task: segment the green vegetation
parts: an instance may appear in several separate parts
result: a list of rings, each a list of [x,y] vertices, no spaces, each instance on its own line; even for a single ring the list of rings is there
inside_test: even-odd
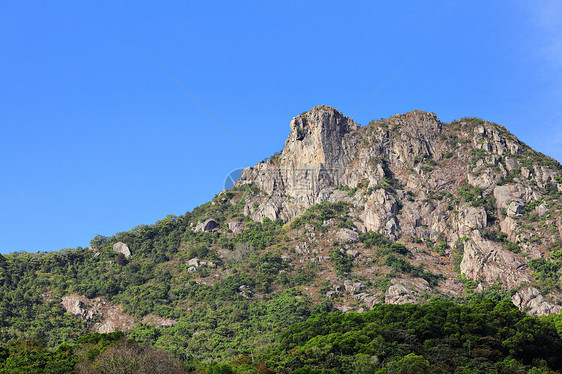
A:
[[[507,234],[497,230],[490,229],[482,231],[482,235],[485,239],[504,244],[505,248],[510,251],[516,253],[520,253],[520,249],[518,244],[512,242],[507,239]]]
[[[241,214],[239,200],[249,191],[257,193],[252,186],[242,186],[233,193],[220,194],[210,203],[197,208],[183,216],[170,216],[152,225],[144,225],[109,237],[97,236],[91,241],[92,249],[80,248],[48,253],[16,253],[0,257],[0,341],[36,340],[49,347],[75,343],[97,320],[84,321],[65,312],[60,302],[62,296],[75,293],[91,298],[103,297],[112,303],[124,305],[124,312],[140,319],[150,314],[178,321],[173,327],[156,328],[141,323],[129,333],[141,341],[156,345],[183,359],[195,353],[199,356],[230,357],[237,349],[252,349],[255,345],[265,344],[275,339],[275,334],[293,322],[302,321],[316,310],[331,310],[329,305],[315,305],[294,288],[313,281],[316,269],[312,266],[291,267],[282,259],[278,250],[286,238],[283,222],[266,219],[257,224]],[[193,224],[211,217],[221,224],[232,219],[243,221],[244,231],[235,236],[209,232],[193,232]],[[194,273],[188,270],[187,261],[193,257],[212,262],[231,273],[209,284],[195,280],[209,275],[210,268],[199,266]],[[345,214],[345,204],[323,205],[312,211],[317,218],[323,220]],[[133,254],[130,258],[125,258],[112,250],[112,246],[119,241],[127,243]],[[218,256],[217,248],[227,251],[227,255]]]
[[[291,228],[299,228],[304,227],[305,224],[312,224],[315,228],[321,232],[325,231],[327,229],[323,224],[329,220],[333,219],[338,221],[338,227],[348,227],[352,224],[349,218],[348,214],[350,206],[349,204],[344,202],[332,203],[325,202],[309,208],[303,215],[293,220],[291,224]]]
[[[88,334],[81,337],[75,345],[62,345],[54,349],[48,349],[40,342],[33,340],[18,340],[0,347],[0,373],[20,374],[66,374],[70,373],[87,374],[137,373],[168,374],[178,374],[190,372],[194,367],[192,360],[183,363],[165,351],[147,346],[142,346],[131,340],[127,340],[123,332],[117,332],[108,334]]]
[[[526,204],[523,208],[521,212],[522,215],[527,217],[528,219],[530,215],[535,209],[537,207],[543,203],[543,200],[541,199],[537,199],[539,200],[533,200]]]
[[[434,250],[438,253],[443,256],[446,254],[446,250],[447,250],[449,246],[448,245],[446,242],[441,242],[433,247]]]
[[[351,271],[353,263],[353,256],[349,255],[342,251],[337,250],[332,253],[331,258],[333,264],[338,276],[342,277],[348,275]]]
[[[514,183],[516,178],[520,178],[521,176],[521,172],[520,167],[517,167],[511,170],[506,170],[507,174],[502,180],[497,182],[497,185],[503,185],[507,184]]]
[[[356,187],[351,188],[348,186],[341,185],[336,188],[341,191],[346,191],[348,196],[351,197],[355,196],[356,192],[360,189],[367,186],[368,185],[368,181],[360,181],[356,186]]]
[[[320,312],[301,322],[294,323],[279,333],[277,341],[250,351],[240,352],[236,358],[222,363],[206,360],[198,360],[189,355],[180,360],[161,350],[126,337],[120,332],[109,334],[87,334],[71,345],[62,345],[55,349],[47,349],[41,342],[20,340],[0,347],[0,373],[155,373],[403,373],[551,373],[561,371],[562,340],[556,329],[559,319],[531,317],[520,311],[507,299],[499,301],[484,299],[473,299],[468,305],[458,305],[450,302],[434,301],[424,305],[377,305],[370,311],[362,313]]]
[[[482,149],[473,149],[472,151],[471,149],[471,154],[472,158],[471,159],[472,167],[474,168],[479,160],[484,160],[488,153],[486,150]]]
[[[483,190],[477,186],[473,186],[468,183],[460,188],[458,192],[460,197],[463,201],[471,204],[472,206],[477,207],[481,206],[485,204],[485,199],[483,196]]]
[[[394,274],[406,273],[414,277],[418,277],[423,279],[427,281],[431,286],[437,286],[441,280],[445,278],[440,274],[434,274],[431,272],[424,269],[422,264],[415,266],[406,260],[395,256],[391,254],[386,257],[384,264],[391,267]]]
[[[462,201],[469,203],[474,207],[483,207],[487,214],[490,221],[492,221],[495,219],[496,205],[495,199],[492,194],[484,195],[484,191],[479,187],[467,184],[459,188],[458,194]]]
[[[56,349],[49,350],[36,340],[17,340],[0,347],[0,374],[37,374],[48,373],[59,374],[74,373],[74,369],[78,359],[74,352],[73,347],[66,345],[61,345]]]
[[[545,294],[553,291],[557,291],[562,289],[558,272],[562,267],[562,259],[556,259],[555,261],[551,261],[541,258],[536,259],[529,260],[528,266],[534,271],[533,276],[537,282],[539,287]]]
[[[450,146],[454,149],[458,148],[459,139],[458,139],[457,135],[453,134],[452,134],[449,136]]]
[[[473,301],[467,306],[444,302],[433,302],[426,305],[378,305],[371,311],[363,313],[326,313],[313,316],[305,322],[293,325],[282,334],[280,345],[271,349],[272,358],[266,361],[267,366],[279,372],[370,373],[443,373],[447,372],[470,373],[489,373],[526,372],[532,369],[539,373],[562,369],[559,358],[562,353],[562,343],[553,322],[530,317],[521,312],[507,300],[498,302],[486,299]]]
[[[551,168],[558,171],[562,171],[562,165],[557,161],[539,152],[535,151],[528,146],[524,146],[523,152],[514,155],[520,165],[524,166],[530,170],[533,170],[535,165],[539,165]]]

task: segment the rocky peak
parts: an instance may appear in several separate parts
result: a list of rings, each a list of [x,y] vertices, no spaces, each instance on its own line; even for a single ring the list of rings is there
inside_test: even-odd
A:
[[[293,119],[290,123],[291,132],[287,142],[302,141],[306,140],[320,144],[332,141],[337,141],[342,138],[345,134],[357,129],[357,125],[353,121],[346,117],[340,111],[328,106],[321,105],[313,108],[309,112],[304,112]]]
[[[290,126],[291,131],[282,152],[268,161],[243,170],[241,184],[254,184],[272,197],[257,209],[249,205],[245,212],[258,221],[264,217],[290,219],[303,212],[304,209],[327,200],[330,195],[327,191],[347,182],[342,181],[350,165],[357,153],[357,147],[360,137],[359,126],[336,109],[326,106],[318,106],[292,119]]]
[[[409,136],[426,141],[431,141],[437,138],[441,132],[442,128],[442,124],[434,113],[417,110],[415,110],[402,114],[397,114],[389,118],[389,122],[394,126],[398,126],[403,132]]]
[[[239,184],[251,184],[261,192],[246,199],[244,213],[259,222],[264,218],[290,220],[302,214],[306,209],[323,202],[348,202],[352,208],[353,230],[379,232],[393,239],[428,244],[429,249],[438,244],[442,255],[455,262],[458,274],[477,282],[481,290],[499,281],[506,288],[515,288],[523,282],[533,282],[532,272],[527,265],[530,258],[548,258],[550,249],[559,247],[562,222],[560,217],[562,190],[561,166],[555,161],[529,148],[501,126],[476,118],[467,118],[443,124],[435,114],[417,110],[370,122],[367,126],[359,126],[334,108],[318,106],[292,119],[290,123],[290,134],[282,151],[267,161],[244,170]]]
[[[346,157],[348,135],[359,128],[354,122],[332,107],[320,105],[294,118],[290,123],[291,132],[286,142],[281,157],[287,167],[296,167],[322,164],[324,168],[338,167],[343,166],[341,159]]]

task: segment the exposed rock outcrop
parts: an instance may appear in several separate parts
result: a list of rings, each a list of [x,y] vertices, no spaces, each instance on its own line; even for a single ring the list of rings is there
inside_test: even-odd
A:
[[[94,330],[99,333],[110,333],[119,330],[129,330],[135,327],[136,325],[134,318],[128,315],[123,312],[123,306],[121,305],[113,306],[115,305],[109,305],[105,311],[103,320],[99,322],[94,325]]]
[[[332,107],[320,106],[294,118],[290,124],[291,132],[283,150],[275,162],[261,163],[253,167],[244,169],[240,183],[253,183],[272,197],[258,206],[258,209],[248,208],[250,216],[257,221],[265,217],[274,220],[278,218],[291,219],[310,206],[329,200],[337,185],[353,183],[355,177],[346,175],[346,170],[354,158],[357,151],[356,146],[359,141],[358,126],[351,120]]]
[[[380,297],[376,296],[377,295],[372,295],[368,293],[360,293],[353,296],[358,300],[361,300],[368,309],[373,309],[374,305],[380,303]]]
[[[190,266],[195,267],[204,266],[213,267],[217,266],[212,262],[208,261],[203,261],[197,258],[193,258],[189,260],[188,259],[187,265]]]
[[[100,314],[100,310],[103,305],[103,301],[97,299],[97,302],[93,302],[86,297],[75,294],[71,294],[63,297],[61,303],[66,312],[80,317],[85,320],[89,320]]]
[[[228,226],[229,228],[232,232],[235,235],[243,231],[244,229],[244,224],[241,222],[234,221],[232,222],[228,222]]]
[[[198,232],[211,232],[219,227],[218,223],[213,219],[208,219],[204,221],[199,223],[195,226],[195,231]]]
[[[134,328],[138,323],[135,318],[125,313],[122,305],[114,305],[103,297],[99,297],[92,299],[86,298],[85,296],[76,294],[72,294],[62,297],[61,303],[66,312],[74,315],[85,321],[98,320],[93,326],[91,330],[101,333],[108,333],[120,330],[128,330]],[[173,326],[176,321],[151,314],[144,317],[141,323],[146,323],[155,326]]]
[[[464,246],[464,255],[460,267],[461,273],[473,280],[477,281],[481,280],[490,284],[499,283],[504,285],[508,288],[513,288],[524,282],[530,282],[531,278],[526,271],[526,266],[524,260],[512,253],[504,249],[502,245],[488,240],[484,240],[478,230],[473,230],[469,240],[465,241]]]
[[[357,232],[350,229],[343,228],[336,233],[336,237],[340,240],[344,242],[357,242],[359,239],[359,235]]]
[[[411,291],[401,284],[396,284],[389,287],[385,294],[385,303],[390,304],[395,304],[414,303],[416,300],[416,298]]]
[[[425,280],[421,279],[417,279],[415,282],[401,279],[392,279],[391,282],[393,283],[387,290],[385,294],[385,303],[392,304],[415,303],[420,293],[426,291],[430,290],[429,284]]]
[[[355,282],[346,279],[343,283],[344,287],[346,291],[352,293],[362,290],[365,286],[360,282]]]
[[[113,245],[113,251],[123,254],[125,258],[127,258],[131,256],[131,252],[127,244],[126,244],[122,242],[118,242]]]
[[[510,300],[520,309],[532,315],[547,315],[553,313],[559,313],[562,311],[562,307],[558,305],[555,305],[546,301],[537,288],[531,287],[525,287],[515,293]]]

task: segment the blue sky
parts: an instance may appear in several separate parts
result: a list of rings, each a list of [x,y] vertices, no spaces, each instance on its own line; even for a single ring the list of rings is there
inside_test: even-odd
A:
[[[83,2],[2,1],[0,11],[0,252],[45,251],[87,245],[96,234],[109,235],[164,218],[168,214],[180,215],[211,198],[221,190],[226,175],[233,169],[252,165],[282,149],[292,117],[319,104],[334,106],[360,123],[416,109],[434,112],[446,122],[466,116],[476,116],[504,125],[520,139],[549,156],[562,161],[562,4],[556,1],[516,2],[465,1],[445,2],[438,1],[354,2],[350,4],[329,1],[241,2]],[[221,131],[214,121],[166,75],[150,56],[157,60],[246,149],[247,153]],[[361,104],[406,61],[402,69],[358,111]]]

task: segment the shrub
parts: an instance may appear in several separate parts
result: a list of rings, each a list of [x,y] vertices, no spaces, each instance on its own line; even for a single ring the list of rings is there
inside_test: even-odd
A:
[[[86,360],[77,364],[76,368],[77,374],[109,374],[120,373],[143,374],[180,374],[185,373],[180,362],[168,353],[156,348],[148,347],[142,347],[133,343],[125,343],[118,346],[112,346],[98,356],[92,361]]]

